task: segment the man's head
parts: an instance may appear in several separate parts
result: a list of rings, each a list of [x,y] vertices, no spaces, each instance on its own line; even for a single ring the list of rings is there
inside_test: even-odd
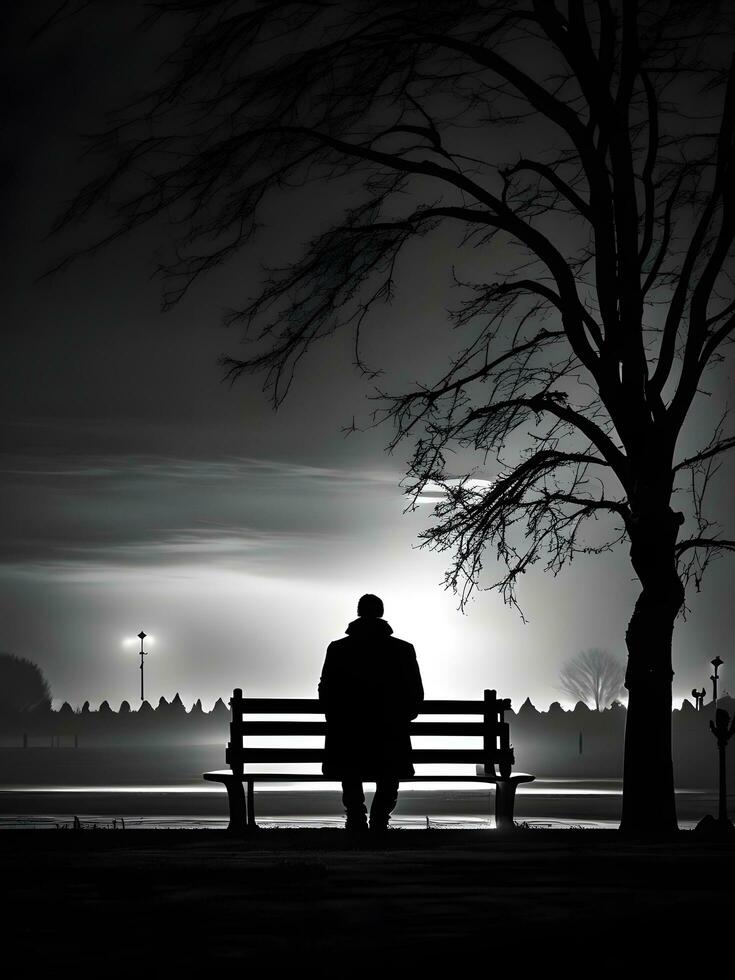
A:
[[[359,617],[368,618],[378,618],[382,617],[384,610],[383,602],[380,598],[372,594],[365,594],[359,600],[357,608],[357,613]]]

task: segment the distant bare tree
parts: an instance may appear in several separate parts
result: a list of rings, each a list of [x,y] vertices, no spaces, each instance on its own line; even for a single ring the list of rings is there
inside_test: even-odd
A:
[[[593,704],[597,712],[606,707],[625,692],[625,669],[623,664],[606,650],[592,648],[580,652],[565,663],[560,672],[561,688],[575,700]]]

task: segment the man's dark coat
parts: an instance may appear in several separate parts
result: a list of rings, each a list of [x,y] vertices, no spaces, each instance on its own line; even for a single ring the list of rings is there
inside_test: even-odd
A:
[[[358,779],[371,781],[380,778],[399,778],[415,775],[410,759],[411,747],[409,723],[419,712],[424,693],[415,651],[411,644],[392,636],[392,628],[384,619],[362,617],[349,624],[346,637],[329,643],[319,685],[319,698],[324,704],[327,726],[323,774],[338,780]]]

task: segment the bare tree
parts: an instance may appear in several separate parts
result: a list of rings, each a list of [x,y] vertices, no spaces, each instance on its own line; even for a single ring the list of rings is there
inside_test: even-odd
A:
[[[254,345],[247,357],[225,359],[229,378],[259,372],[277,407],[287,393],[296,365],[314,344],[345,328],[355,330],[355,364],[366,373],[359,337],[379,303],[391,300],[404,251],[448,225],[458,233],[446,266],[455,269],[454,350],[443,374],[401,392],[379,390],[374,422],[395,423],[391,449],[404,439],[415,440],[407,491],[414,502],[429,486],[444,492],[422,542],[452,555],[446,582],[465,599],[477,585],[497,588],[513,604],[518,577],[540,559],[555,574],[577,553],[599,553],[625,541],[641,590],[626,632],[628,707],[622,828],[634,831],[676,827],[671,749],[672,633],[690,578],[697,585],[710,558],[735,547],[703,509],[704,490],[735,437],[720,419],[691,453],[676,448],[708,372],[729,354],[735,319],[731,265],[735,227],[735,74],[731,60],[732,4],[619,0],[420,0],[323,2],[308,0],[151,0],[155,16],[167,18],[173,43],[166,78],[109,125],[92,148],[108,156],[98,178],[85,187],[58,222],[63,227],[104,203],[116,217],[99,246],[162,214],[172,214],[179,237],[166,266],[165,307],[176,303],[201,276],[239,252],[256,232],[264,201],[294,185],[329,182],[352,205],[306,247],[300,260],[267,278],[259,295],[228,315]],[[501,572],[486,583],[482,567],[489,548]],[[444,462],[449,451],[462,463],[452,476]]]
[[[625,691],[625,669],[622,663],[606,650],[592,648],[582,651],[567,661],[559,672],[562,690],[575,700],[593,704],[595,709],[599,711],[607,707]]]

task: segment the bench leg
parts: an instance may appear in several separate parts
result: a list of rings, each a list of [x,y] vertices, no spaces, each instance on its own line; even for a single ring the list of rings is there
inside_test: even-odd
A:
[[[255,818],[254,780],[247,780],[247,827],[248,831],[258,830]]]
[[[516,781],[510,780],[499,780],[496,784],[495,815],[496,817],[496,829],[503,831],[513,830],[515,826],[513,819],[515,796],[517,785]]]
[[[229,780],[225,783],[228,795],[229,811],[229,818],[228,831],[233,832],[243,832],[246,828],[246,808],[244,791],[242,782],[239,780]]]

